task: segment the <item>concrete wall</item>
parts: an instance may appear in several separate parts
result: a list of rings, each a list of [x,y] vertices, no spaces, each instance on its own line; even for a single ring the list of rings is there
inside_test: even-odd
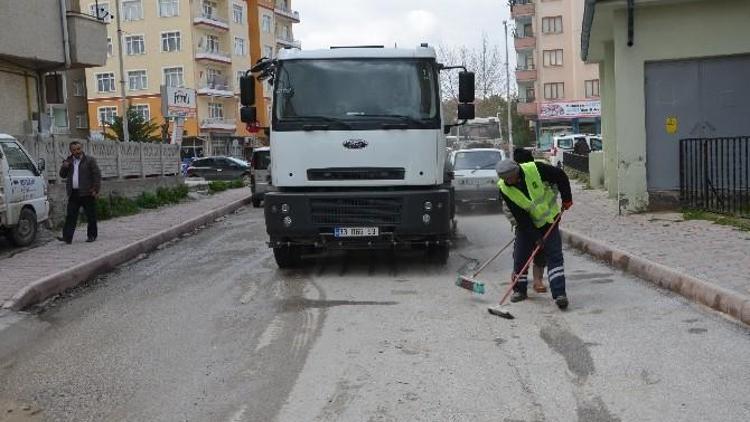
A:
[[[646,159],[645,86],[644,82],[645,62],[653,61],[685,59],[750,53],[750,3],[742,0],[706,0],[693,2],[672,2],[667,4],[652,6],[636,5],[634,47],[627,47],[627,12],[619,6],[600,3],[596,10],[595,21],[612,23],[592,31],[592,46],[590,60],[603,62],[605,72],[610,66],[614,71],[614,87],[609,81],[602,86],[603,96],[614,96],[614,104],[605,107],[605,139],[606,145],[616,142],[616,172],[622,206],[631,211],[644,210],[648,205],[646,173]],[[608,179],[607,184],[611,194],[617,192],[612,179],[610,150],[606,159]],[[613,54],[601,54],[611,40],[614,47]]]
[[[43,67],[52,68],[65,62],[63,45],[61,13],[59,1],[41,0],[34,0],[12,1],[6,0],[0,2],[0,25],[2,36],[0,36],[0,55],[8,56],[31,63],[36,67]]]
[[[0,133],[15,134],[28,133],[25,123],[31,120],[33,113],[38,112],[37,87],[37,81],[34,73],[16,67],[5,63],[0,58],[0,91],[2,99],[2,108],[0,111]]]
[[[178,186],[184,183],[182,177],[178,176],[165,176],[163,177],[157,177],[141,179],[111,180],[106,180],[102,182],[102,186],[101,197],[116,196],[133,199],[145,192],[155,193],[158,188],[165,187],[170,188]],[[65,217],[67,202],[67,196],[65,184],[52,184],[49,188],[50,212],[50,220],[53,226],[57,226],[63,223]]]

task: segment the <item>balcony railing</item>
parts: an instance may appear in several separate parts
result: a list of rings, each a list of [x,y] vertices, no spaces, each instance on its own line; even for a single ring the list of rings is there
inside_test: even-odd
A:
[[[533,69],[516,69],[516,79],[518,82],[535,81],[537,78],[537,70]]]
[[[299,12],[290,9],[282,5],[276,5],[274,9],[275,13],[291,20],[294,22],[299,23],[300,21],[300,17]]]
[[[537,113],[537,104],[532,96],[525,98],[519,98],[517,105],[517,113],[521,115],[527,116],[536,115]]]
[[[206,118],[201,120],[200,128],[203,129],[226,130],[236,130],[236,123],[235,119],[219,118]]]
[[[534,15],[535,11],[535,7],[532,0],[510,0],[511,16],[514,18],[522,16]]]
[[[281,44],[288,47],[296,48],[300,49],[301,47],[301,43],[299,40],[295,40],[290,37],[283,35],[277,34],[276,41],[277,39],[277,43]]]
[[[224,63],[232,63],[231,54],[227,52],[223,51],[219,49],[208,47],[198,47],[196,50],[196,60],[207,60],[219,62]]]
[[[224,77],[218,77],[203,77],[199,82],[197,93],[203,95],[226,97],[234,97],[234,92],[231,84],[228,78]]]
[[[205,11],[201,11],[194,19],[194,24],[199,25],[205,25],[211,27],[225,30],[229,29],[229,20],[218,16],[214,13],[206,13]]]
[[[536,44],[536,38],[532,35],[528,36],[520,37],[515,37],[514,42],[514,46],[516,50],[535,48]]]

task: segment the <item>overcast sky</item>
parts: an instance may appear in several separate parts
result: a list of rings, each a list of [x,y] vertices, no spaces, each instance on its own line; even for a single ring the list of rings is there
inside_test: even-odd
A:
[[[509,18],[509,11],[506,0],[468,0],[464,1],[432,0],[291,0],[291,7],[301,13],[301,23],[294,26],[295,38],[300,40],[304,49],[327,48],[332,45],[359,45],[370,44],[411,48],[425,41],[431,45],[460,46],[464,45],[470,48],[478,48],[481,44],[482,34],[486,33],[491,43],[497,45],[504,55],[503,28],[502,21]]]

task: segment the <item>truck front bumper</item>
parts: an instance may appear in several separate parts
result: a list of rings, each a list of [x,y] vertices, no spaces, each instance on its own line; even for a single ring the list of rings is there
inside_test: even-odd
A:
[[[451,194],[448,189],[427,189],[425,190],[388,191],[306,192],[268,192],[264,199],[266,226],[270,238],[269,246],[299,245],[340,249],[407,247],[418,245],[446,244],[450,238]],[[340,228],[350,228],[377,229],[378,234],[374,236],[345,237],[338,233]]]

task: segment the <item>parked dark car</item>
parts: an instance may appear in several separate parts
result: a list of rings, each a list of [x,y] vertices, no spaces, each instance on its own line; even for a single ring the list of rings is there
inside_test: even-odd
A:
[[[187,169],[187,177],[201,177],[207,180],[226,180],[245,179],[249,185],[251,172],[249,164],[242,160],[231,157],[219,156],[212,156],[195,159]]]

